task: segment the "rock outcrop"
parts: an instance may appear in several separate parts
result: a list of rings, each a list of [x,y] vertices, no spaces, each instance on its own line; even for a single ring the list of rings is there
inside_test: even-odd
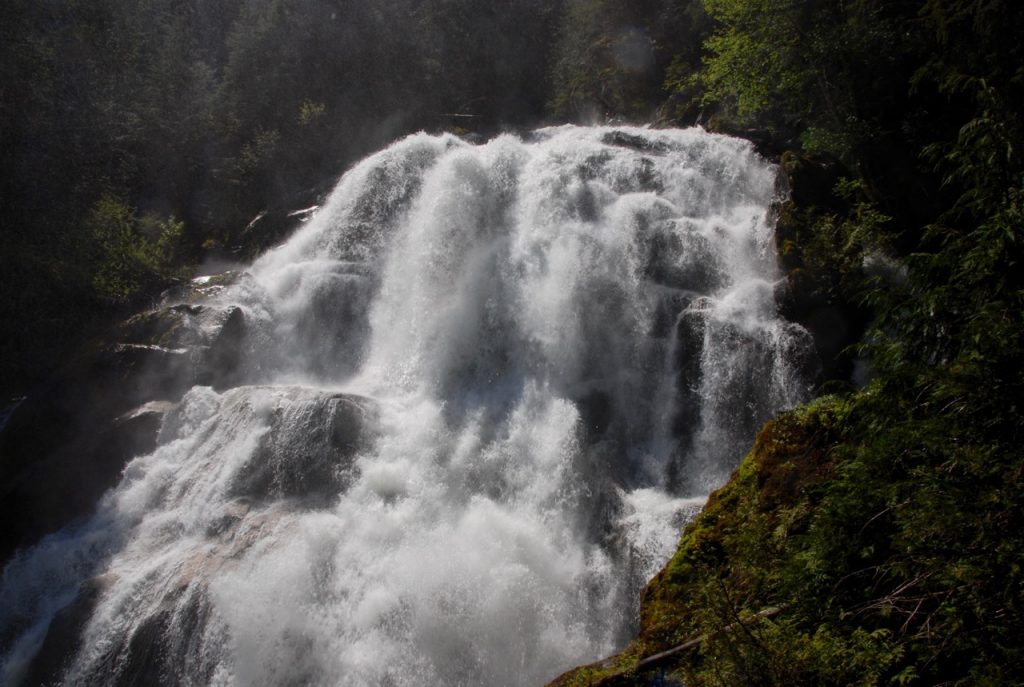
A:
[[[261,334],[239,306],[217,304],[209,300],[221,289],[248,277],[231,272],[197,279],[166,294],[159,306],[130,318],[114,330],[107,341],[90,346],[65,364],[61,371],[12,410],[0,434],[0,517],[6,525],[0,533],[0,563],[5,561],[17,550],[91,512],[98,498],[115,483],[129,458],[153,450],[163,417],[184,392],[197,383],[223,389],[242,383],[251,370],[244,370],[240,362],[246,346],[260,345]]]

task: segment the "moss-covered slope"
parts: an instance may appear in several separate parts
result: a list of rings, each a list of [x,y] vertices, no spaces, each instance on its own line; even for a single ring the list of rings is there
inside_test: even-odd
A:
[[[730,483],[712,495],[702,514],[686,528],[675,556],[648,586],[642,600],[640,634],[619,656],[561,675],[552,685],[740,685],[1017,684],[1024,672],[1024,657],[1015,636],[1022,623],[1024,469],[1017,449],[1004,444],[968,411],[930,408],[937,387],[919,389],[915,398],[898,393],[891,385],[877,383],[856,395],[826,397],[768,423]]]
[[[841,401],[829,398],[771,421],[759,435],[754,448],[727,485],[712,494],[701,515],[686,528],[676,554],[646,588],[641,605],[641,629],[638,636],[619,656],[567,673],[552,684],[560,686],[648,684],[667,675],[687,675],[706,667],[706,659],[735,645],[735,635],[762,634],[766,627],[787,623],[785,609],[780,620],[742,622],[763,609],[789,603],[781,584],[784,561],[793,548],[793,538],[806,530],[813,506],[819,499],[819,484],[835,469],[830,449],[836,441],[835,424]],[[645,659],[697,638],[705,638],[698,645],[661,660],[637,665]]]

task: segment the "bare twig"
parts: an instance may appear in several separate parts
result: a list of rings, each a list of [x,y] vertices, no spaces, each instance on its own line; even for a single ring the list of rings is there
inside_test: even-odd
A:
[[[687,641],[681,644],[643,659],[628,669],[644,669],[659,663],[667,658],[677,655],[687,650],[698,646],[716,636],[729,631],[743,627],[757,621],[773,617],[784,611],[788,607],[784,605],[780,607],[769,607],[753,615],[730,624],[718,630]]]

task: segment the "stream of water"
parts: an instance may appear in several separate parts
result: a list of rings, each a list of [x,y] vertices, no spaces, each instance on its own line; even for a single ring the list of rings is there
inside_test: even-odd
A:
[[[91,518],[22,552],[4,569],[0,599],[0,681],[17,685],[46,641],[60,609],[82,608],[77,633],[58,674],[66,685],[149,684],[414,686],[540,685],[569,668],[621,649],[635,628],[639,589],[672,554],[683,524],[738,464],[763,421],[806,398],[810,336],[777,316],[774,294],[779,277],[769,221],[777,172],[745,142],[701,131],[564,127],[472,145],[452,136],[412,135],[353,167],[311,221],[206,302],[241,307],[247,327],[239,385],[225,389],[194,386],[165,418],[157,450],[133,460]]]

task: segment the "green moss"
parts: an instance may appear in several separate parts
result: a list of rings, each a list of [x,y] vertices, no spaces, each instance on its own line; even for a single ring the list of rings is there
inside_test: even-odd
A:
[[[182,276],[184,271],[179,253],[184,227],[183,223],[171,217],[163,219],[152,216],[137,217],[132,209],[123,200],[105,193],[93,206],[85,222],[86,227],[94,240],[96,266],[92,282],[98,298],[111,303],[131,303]]]
[[[766,607],[788,603],[780,588],[782,566],[795,534],[803,531],[819,493],[818,487],[835,469],[829,449],[836,439],[836,428],[846,412],[846,401],[837,397],[826,397],[768,423],[757,438],[754,447],[727,485],[712,494],[701,514],[684,531],[676,554],[648,585],[642,597],[640,634],[623,652],[612,658],[568,673],[553,684],[563,687],[582,685],[645,684],[652,675],[665,673],[685,675],[689,681],[700,672],[703,654],[695,649],[651,669],[631,671],[642,659],[700,636],[732,635],[722,630]],[[707,647],[721,645],[717,639]]]
[[[1024,652],[1013,638],[1024,620],[1024,474],[1019,419],[986,390],[980,370],[972,365],[955,365],[880,379],[855,395],[825,397],[768,423],[728,484],[710,496],[704,511],[685,529],[676,554],[643,592],[640,635],[619,656],[564,676],[559,685],[646,685],[663,676],[676,677],[688,685],[1013,684],[1024,668]],[[655,664],[645,659],[698,638],[702,641]],[[782,608],[770,617],[754,618],[767,608]]]

